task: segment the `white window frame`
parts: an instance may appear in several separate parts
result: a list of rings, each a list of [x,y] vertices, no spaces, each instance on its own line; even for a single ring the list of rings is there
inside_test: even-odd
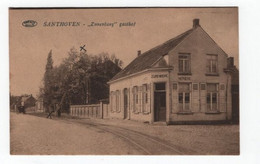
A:
[[[208,66],[209,63],[209,69],[210,70],[206,69],[207,71],[207,73],[212,74],[217,74],[218,72],[218,55],[216,54],[207,54],[207,68]],[[213,61],[216,61],[216,72],[213,72]],[[216,58],[216,60],[210,59],[208,59],[208,56],[212,57],[213,56],[217,57]],[[209,62],[208,64],[208,60],[210,60],[210,64]]]
[[[116,112],[120,112],[120,91],[118,90],[116,90]]]
[[[112,90],[110,93],[110,99],[111,103],[110,104],[111,108],[111,112],[114,112],[114,105],[113,107],[114,103],[114,101],[113,103],[114,99],[113,95],[114,97],[114,92]]]
[[[206,111],[209,112],[218,112],[219,110],[219,83],[207,83],[206,86],[206,106],[207,104]],[[216,90],[214,93],[213,91],[209,92],[208,89],[208,85],[211,84],[215,84],[216,86]],[[213,94],[216,93],[216,109],[213,109]],[[208,109],[208,102],[207,97],[208,99],[208,92],[210,95],[210,109]]]
[[[192,83],[178,83],[178,108],[179,112],[190,112],[191,110],[191,100],[192,94],[191,96],[192,92]],[[180,89],[182,84],[190,85],[189,86],[189,92],[180,92]],[[189,93],[189,109],[185,109],[185,93]],[[179,108],[180,103],[179,100],[179,94],[182,93],[182,109]]]
[[[149,112],[147,110],[146,104],[147,106],[148,100],[148,85],[147,84],[143,84],[142,87],[142,111],[145,113]]]
[[[188,53],[180,53],[178,57],[178,66],[179,64],[178,68],[179,74],[190,74],[191,72],[191,55]],[[185,71],[186,66],[185,61],[189,61],[187,63],[188,64],[187,69],[189,70]],[[182,64],[182,71],[180,68],[180,61]],[[182,58],[182,57],[186,57],[187,58]]]
[[[138,101],[139,103],[138,98],[138,86],[134,86],[133,89],[133,112],[136,113],[138,112]]]

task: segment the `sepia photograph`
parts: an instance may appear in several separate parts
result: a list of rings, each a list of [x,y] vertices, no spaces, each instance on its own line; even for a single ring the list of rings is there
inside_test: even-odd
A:
[[[239,55],[239,28],[238,7],[131,7],[118,8],[9,8],[9,50],[10,104],[10,155],[17,155],[231,155],[240,156]]]

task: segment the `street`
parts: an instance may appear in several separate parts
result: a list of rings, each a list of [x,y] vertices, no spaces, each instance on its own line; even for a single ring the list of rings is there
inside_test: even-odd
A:
[[[176,125],[166,126],[162,124],[151,125],[133,121],[112,119],[107,120],[95,119],[77,119],[73,118],[51,119],[29,115],[11,113],[11,131],[10,148],[13,155],[19,154],[50,155],[193,155],[197,154],[206,155],[239,155],[239,125]]]

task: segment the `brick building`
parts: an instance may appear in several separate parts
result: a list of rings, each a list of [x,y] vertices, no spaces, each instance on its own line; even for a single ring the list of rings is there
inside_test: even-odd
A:
[[[110,117],[116,118],[146,121],[153,123],[158,121],[169,123],[185,123],[221,121],[231,120],[232,116],[231,78],[232,66],[229,66],[228,61],[231,59],[204,30],[199,23],[199,19],[194,19],[192,28],[174,38],[143,53],[139,51],[137,57],[126,67],[109,81],[110,89]]]

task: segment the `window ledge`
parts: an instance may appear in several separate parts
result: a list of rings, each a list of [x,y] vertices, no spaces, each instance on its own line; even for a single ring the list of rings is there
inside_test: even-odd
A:
[[[217,73],[207,73],[204,75],[209,76],[219,76],[219,74]]]
[[[147,115],[151,113],[148,112],[143,112],[143,114]]]
[[[190,111],[180,111],[176,114],[181,115],[192,115],[194,113]]]
[[[206,112],[204,113],[206,114],[220,114],[220,111],[208,111]]]
[[[179,71],[178,75],[192,75],[192,73],[180,73]]]

